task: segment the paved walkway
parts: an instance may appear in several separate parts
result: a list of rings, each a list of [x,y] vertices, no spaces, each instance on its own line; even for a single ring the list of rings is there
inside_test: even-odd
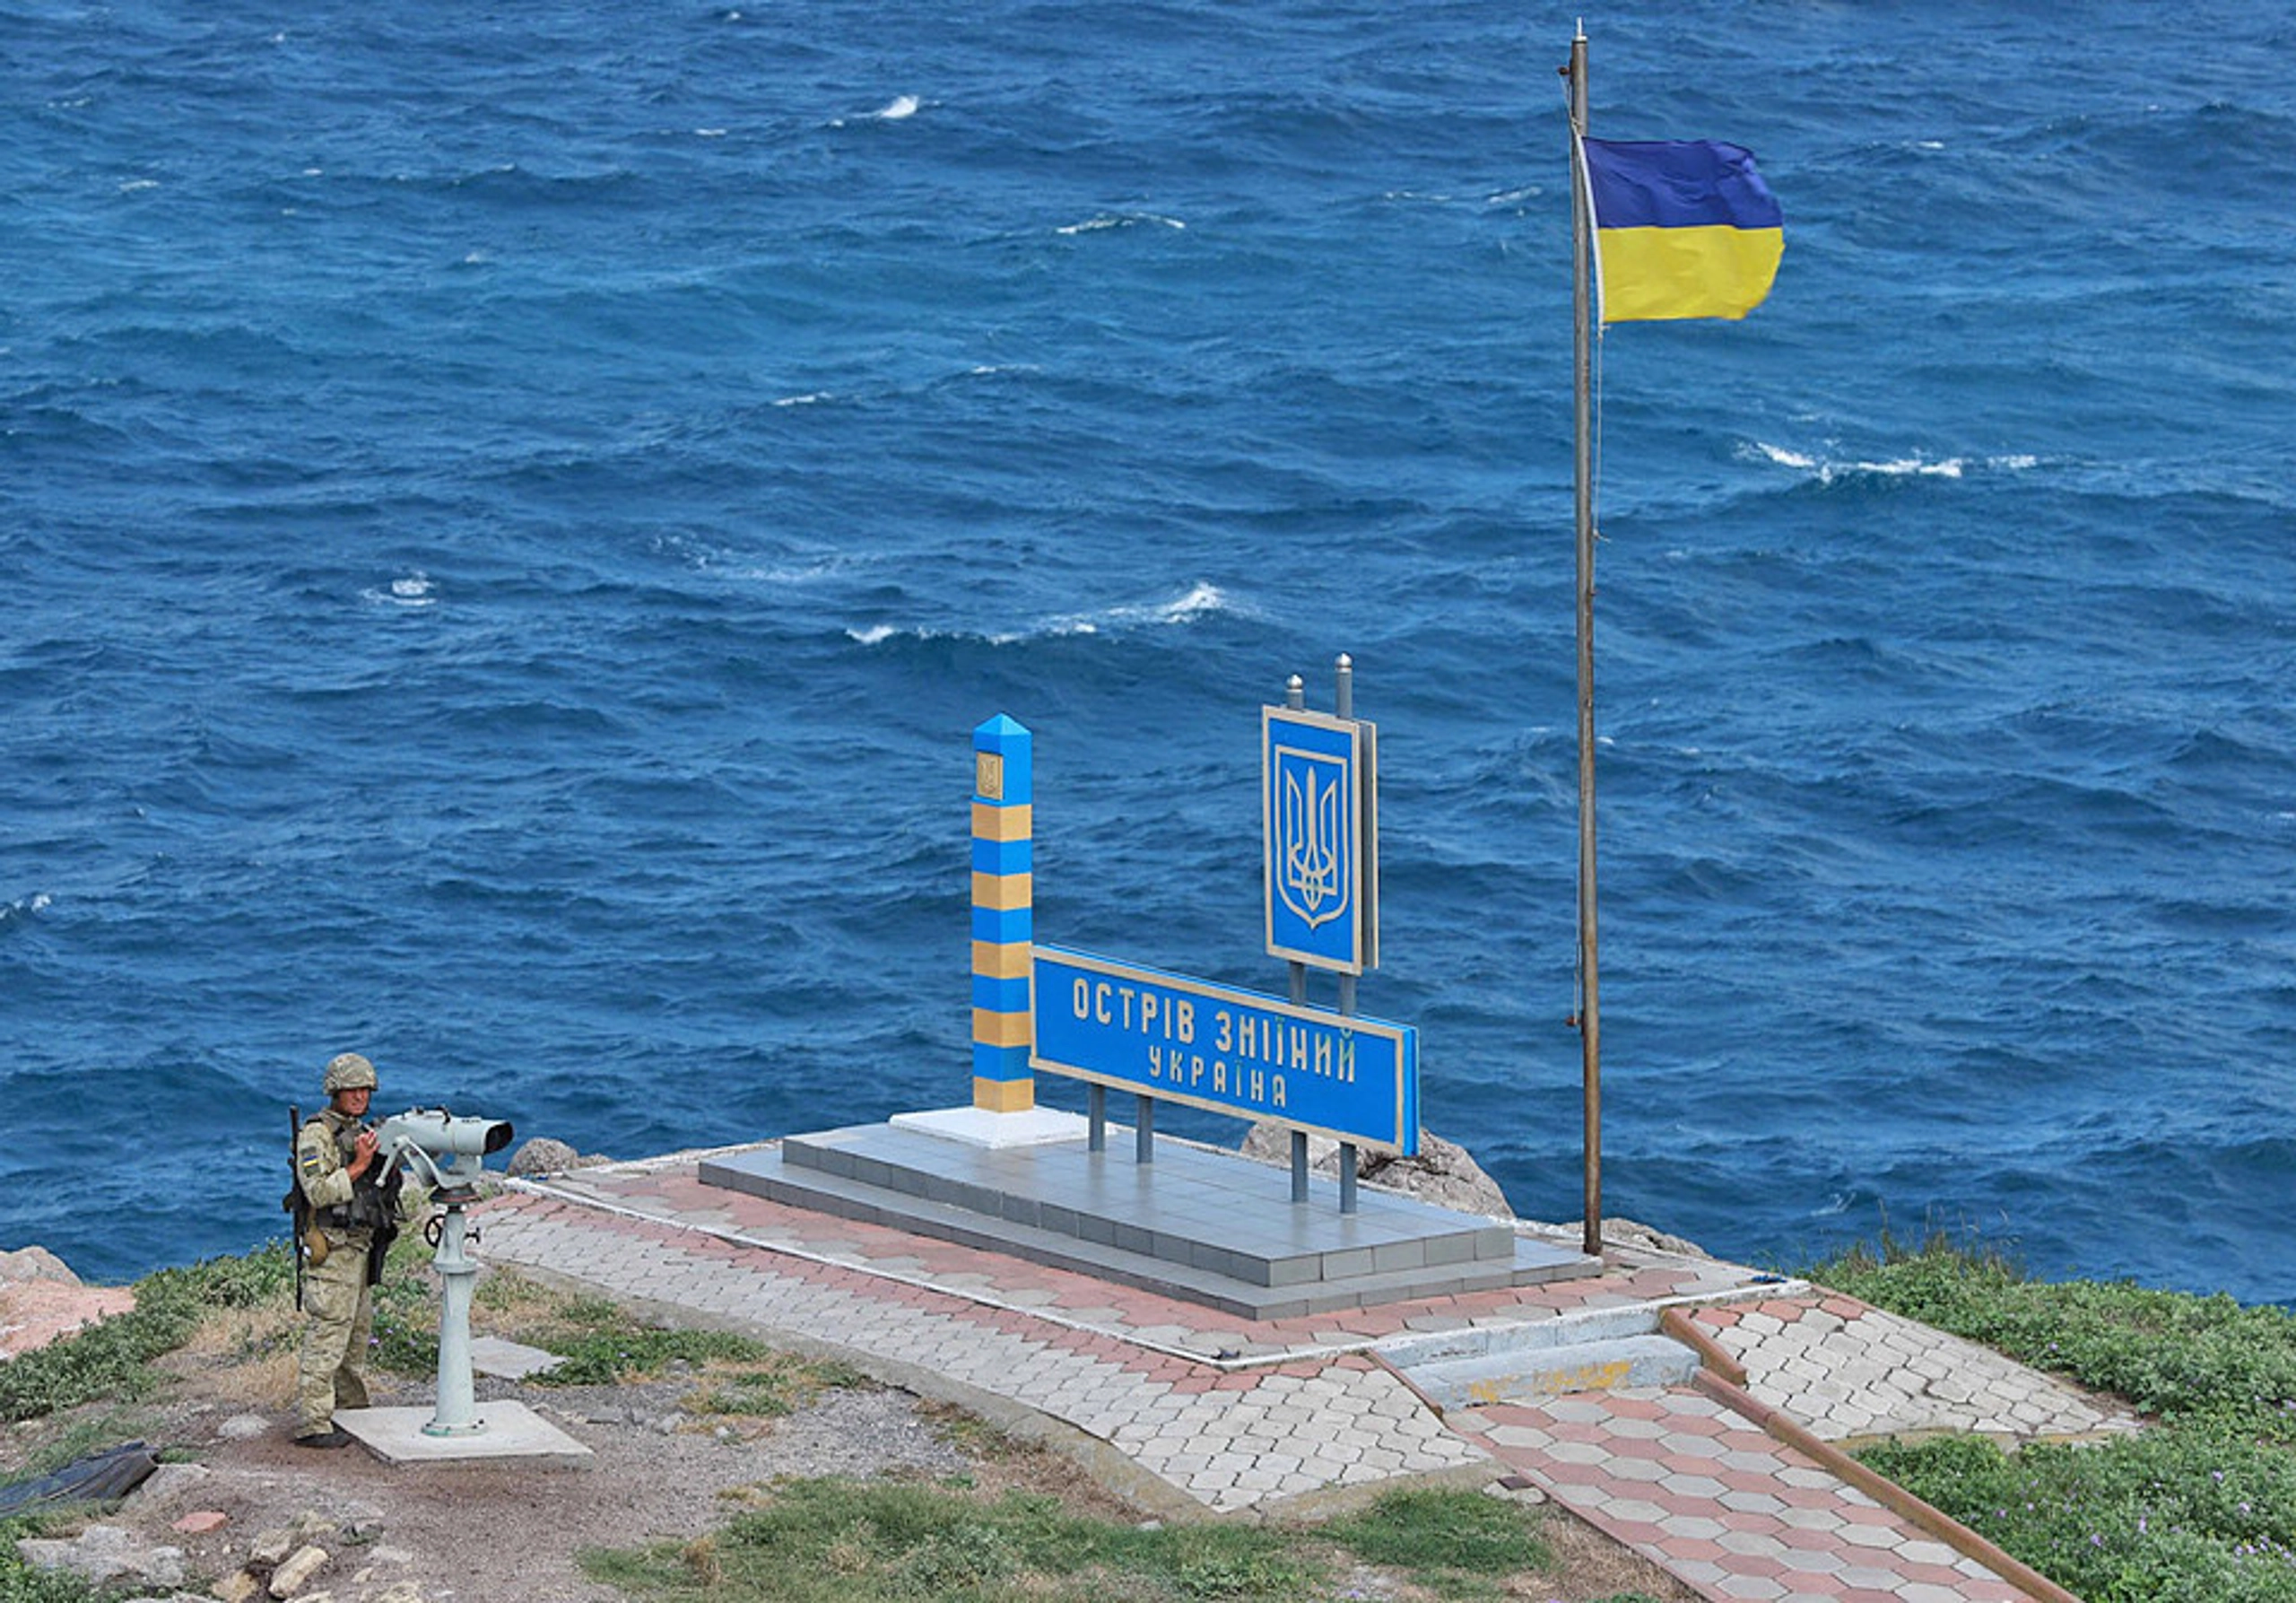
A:
[[[1857,1603],[1950,1603],[1953,1599],[2012,1603],[2029,1596],[1708,1396],[1683,1388],[1561,1397],[1539,1405],[1499,1405],[1450,1422],[1537,1479],[1567,1505],[1711,1597],[1751,1599],[1846,1599]]]
[[[1747,1370],[1751,1394],[1794,1416],[1822,1440],[1837,1441],[1937,1430],[1984,1433],[2013,1441],[2076,1438],[2135,1428],[2135,1420],[1989,1350],[1843,1295],[1782,1297],[1700,1309],[1690,1317]]]
[[[1728,1263],[1614,1248],[1598,1277],[1257,1323],[1064,1271],[700,1185],[689,1154],[522,1182],[480,1211],[482,1259],[544,1270],[850,1358],[930,1392],[1062,1422],[1127,1465],[1144,1491],[1222,1514],[1274,1511],[1291,1501],[1433,1474],[1481,1481],[1513,1470],[1711,1598],[2002,1602],[2036,1596],[1944,1545],[1746,1416],[1768,1403],[1831,1437],[1941,1426],[2019,1435],[2087,1433],[2122,1423],[2048,1378],[1857,1302]],[[1746,1368],[1751,1401],[1733,1412],[1723,1387],[1596,1392],[1439,1414],[1387,1357],[1445,1331],[1512,1331],[1596,1310],[1683,1307],[1703,1333]]]

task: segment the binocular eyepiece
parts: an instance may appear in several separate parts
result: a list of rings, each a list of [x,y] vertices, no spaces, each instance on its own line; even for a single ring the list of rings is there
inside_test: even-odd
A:
[[[404,1163],[436,1189],[467,1188],[483,1173],[483,1158],[508,1146],[515,1136],[511,1122],[473,1117],[457,1117],[442,1109],[413,1109],[384,1120],[377,1128],[378,1150],[389,1167]]]

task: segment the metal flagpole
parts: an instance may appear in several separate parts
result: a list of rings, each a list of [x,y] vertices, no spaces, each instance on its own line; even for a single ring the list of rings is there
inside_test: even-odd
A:
[[[1600,1044],[1597,954],[1593,633],[1595,534],[1592,458],[1591,346],[1592,340],[1590,200],[1581,145],[1587,121],[1587,40],[1582,22],[1571,46],[1568,68],[1573,226],[1575,485],[1577,596],[1577,675],[1579,815],[1578,893],[1578,1006],[1576,1021],[1581,1036],[1584,1143],[1583,1250],[1591,1257],[1602,1252]]]

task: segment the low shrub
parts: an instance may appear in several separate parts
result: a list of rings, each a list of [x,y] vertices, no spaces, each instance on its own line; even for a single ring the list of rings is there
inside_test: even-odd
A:
[[[132,1401],[149,1395],[158,1380],[150,1362],[185,1345],[207,1312],[283,1301],[291,1295],[292,1264],[283,1241],[243,1257],[219,1259],[157,1271],[134,1283],[135,1307],[0,1364],[0,1421],[19,1422],[91,1401]]]
[[[1871,1467],[1941,1508],[2091,1603],[2296,1603],[2296,1454],[2214,1424],[2199,1424],[2089,1445],[2036,1444],[2010,1456],[1985,1438],[1963,1437],[1870,1448],[1858,1456]]]

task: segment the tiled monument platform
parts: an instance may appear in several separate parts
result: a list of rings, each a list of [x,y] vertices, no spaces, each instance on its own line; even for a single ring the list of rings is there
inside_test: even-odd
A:
[[[778,1146],[705,1160],[699,1166],[701,1183],[1086,1274],[1257,1320],[1541,1284],[1599,1272],[1600,1265],[1575,1251],[1520,1236],[1507,1224],[1364,1188],[1355,1213],[1340,1213],[1335,1183],[1318,1178],[1306,1203],[1293,1204],[1286,1170],[1168,1138],[1156,1141],[1151,1164],[1136,1163],[1133,1130],[1110,1125],[1106,1151],[1089,1151],[1084,1121],[1070,1114],[1032,1114],[1025,1139],[999,1139],[978,1132],[1015,1116],[973,1117],[969,1110],[787,1137]]]

